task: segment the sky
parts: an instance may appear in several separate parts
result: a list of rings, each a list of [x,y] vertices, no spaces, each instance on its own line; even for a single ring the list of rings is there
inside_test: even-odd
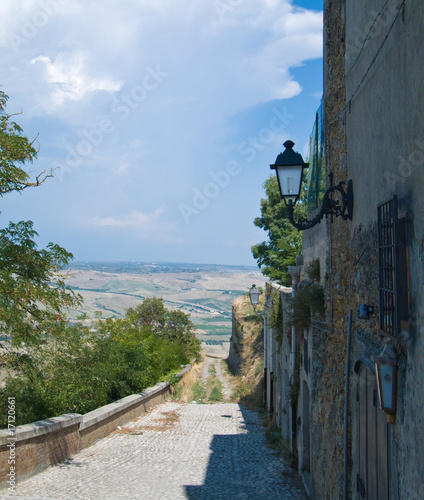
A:
[[[296,143],[295,149],[307,158],[309,138],[322,93],[322,0],[51,0],[2,0],[0,11],[0,87],[9,97],[7,112],[23,112],[15,118],[30,139],[36,138],[39,148],[38,158],[30,168],[33,175],[52,168],[54,176],[39,187],[0,199],[0,228],[12,221],[33,220],[40,248],[53,241],[73,253],[75,261],[153,261],[255,265],[250,246],[265,240],[268,235],[252,223],[260,214],[260,201],[264,194],[263,185],[285,139]]]

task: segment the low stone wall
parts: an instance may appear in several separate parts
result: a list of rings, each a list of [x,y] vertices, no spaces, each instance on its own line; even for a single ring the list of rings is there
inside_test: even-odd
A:
[[[59,463],[84,448],[105,437],[117,428],[132,420],[163,401],[171,394],[170,383],[161,382],[139,394],[130,395],[122,399],[83,415],[77,414],[68,414],[0,431],[0,489],[7,488],[12,492],[17,481],[33,475],[54,464]],[[192,365],[187,365],[178,375],[182,379],[191,369]]]

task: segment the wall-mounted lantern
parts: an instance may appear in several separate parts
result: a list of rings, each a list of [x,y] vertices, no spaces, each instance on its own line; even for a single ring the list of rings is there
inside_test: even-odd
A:
[[[361,304],[359,307],[358,312],[358,318],[364,320],[369,320],[370,318],[373,314],[375,309],[374,306],[370,306],[365,304]]]
[[[253,284],[249,291],[250,300],[254,310],[256,313],[256,306],[258,305],[259,301],[260,291],[257,289],[255,284]]]
[[[397,407],[397,378],[398,364],[395,347],[391,344],[387,344],[380,355],[374,358],[380,407],[387,415],[387,422],[394,424]]]
[[[308,163],[305,163],[301,155],[292,150],[294,143],[289,140],[284,143],[285,151],[277,156],[275,164],[269,165],[271,169],[276,170],[280,194],[285,203],[288,208],[288,213],[291,224],[299,230],[303,230],[311,228],[320,222],[324,216],[332,215],[336,217],[340,216],[345,220],[352,220],[353,202],[353,189],[351,180],[348,181],[347,192],[343,188],[344,181],[335,186],[331,186],[326,190],[320,212],[311,220],[304,219],[300,219],[296,222],[293,217],[294,207],[300,195],[304,171],[308,167]],[[341,195],[341,201],[332,197],[334,191],[338,191]],[[330,184],[333,178],[330,173]]]

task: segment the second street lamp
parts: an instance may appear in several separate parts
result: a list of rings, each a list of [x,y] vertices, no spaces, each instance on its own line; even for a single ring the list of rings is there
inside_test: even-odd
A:
[[[256,313],[256,306],[258,305],[259,301],[260,291],[257,289],[255,284],[253,284],[249,291],[250,300],[254,310]]]

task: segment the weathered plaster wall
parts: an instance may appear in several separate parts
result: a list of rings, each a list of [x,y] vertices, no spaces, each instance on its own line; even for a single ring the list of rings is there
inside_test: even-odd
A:
[[[398,194],[400,214],[410,213],[409,267],[407,271],[411,290],[410,328],[398,342],[401,348],[397,423],[393,428],[392,447],[392,476],[398,479],[398,484],[392,482],[393,498],[419,498],[424,492],[424,470],[423,466],[424,446],[424,434],[420,430],[424,404],[423,322],[424,312],[423,292],[424,204],[422,193],[424,185],[424,65],[423,3],[410,0],[357,0],[346,2],[346,56],[348,169],[355,188],[355,211],[350,233],[352,246],[351,301],[355,308],[361,303],[378,304],[377,246],[377,205]],[[378,326],[376,318],[366,322],[355,321],[355,336],[353,356],[368,355],[378,352],[386,340],[378,337]]]

